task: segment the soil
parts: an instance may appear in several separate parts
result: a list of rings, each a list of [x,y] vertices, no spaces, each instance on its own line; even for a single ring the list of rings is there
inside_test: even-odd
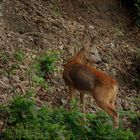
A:
[[[60,52],[60,61],[57,63],[58,71],[51,73],[46,76],[46,80],[49,84],[49,89],[47,92],[39,86],[35,88],[36,94],[36,98],[38,105],[46,103],[56,106],[66,105],[67,103],[68,92],[66,87],[62,78],[63,65],[82,47],[82,37],[84,33],[84,29],[89,25],[94,27],[96,35],[96,39],[95,44],[99,52],[102,62],[101,64],[91,64],[99,69],[105,71],[117,80],[119,84],[119,92],[116,104],[118,109],[129,110],[139,112],[140,108],[135,99],[140,97],[140,91],[137,83],[137,79],[140,75],[139,71],[138,50],[140,46],[140,33],[138,28],[134,25],[133,18],[129,13],[126,8],[122,6],[118,0],[87,0],[89,1],[81,0],[73,1],[75,0],[52,0],[48,1],[40,0],[33,0],[29,1],[23,0],[4,0],[0,2],[0,52],[0,68],[0,104],[7,104],[12,97],[15,96],[16,91],[23,94],[30,89],[30,79],[28,71],[32,63],[32,59],[40,55],[49,50],[55,50]],[[15,50],[21,50],[25,55],[24,61],[20,64],[20,68],[15,71],[11,76],[9,73],[9,67],[16,62],[13,56]],[[92,106],[87,99],[86,108],[87,112],[95,112],[98,110],[96,105],[93,102]],[[8,62],[3,63],[3,55],[8,53]],[[126,127],[130,126],[130,122],[123,118]],[[0,126],[3,130],[3,122]]]

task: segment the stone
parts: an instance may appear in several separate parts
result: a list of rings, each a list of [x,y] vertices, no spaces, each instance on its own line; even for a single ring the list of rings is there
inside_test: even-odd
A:
[[[68,103],[69,102],[65,99],[61,99],[62,104],[64,104],[64,105]]]
[[[117,74],[115,69],[112,69],[111,72],[113,76],[116,76]]]
[[[115,48],[114,42],[113,44],[112,41],[109,45],[109,47],[114,48]]]

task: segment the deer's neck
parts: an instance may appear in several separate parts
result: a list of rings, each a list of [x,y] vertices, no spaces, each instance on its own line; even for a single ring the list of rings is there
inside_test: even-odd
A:
[[[78,63],[85,64],[87,63],[86,52],[83,48],[81,51],[76,54],[73,58],[74,61]]]

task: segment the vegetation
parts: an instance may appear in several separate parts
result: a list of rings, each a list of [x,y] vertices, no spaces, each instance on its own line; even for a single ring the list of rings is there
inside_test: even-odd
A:
[[[136,24],[139,28],[140,26],[140,0],[129,0],[131,1],[127,0],[121,0],[121,2],[127,4],[125,5],[129,8],[128,12],[132,11],[131,12],[134,17],[135,17],[136,21]]]
[[[39,86],[46,90],[47,91],[49,87],[46,81],[46,75],[49,73],[56,71],[57,69],[56,65],[55,65],[58,60],[59,56],[59,52],[55,51],[47,51],[47,52],[43,54],[36,58],[35,57],[35,61],[32,63],[34,63],[30,69],[29,70],[30,77],[32,77],[32,80],[34,84],[33,83],[33,87],[35,87]]]
[[[56,1],[35,1],[31,3],[24,0],[16,2],[7,1],[7,6],[3,4],[2,8],[6,8],[5,14],[0,16],[5,18],[4,25],[1,21],[2,28],[1,32],[2,38],[1,42],[3,47],[0,56],[1,67],[0,74],[2,78],[0,81],[2,87],[0,101],[5,104],[0,104],[0,139],[5,140],[51,140],[111,140],[135,140],[139,137],[131,130],[132,126],[140,121],[136,112],[139,107],[140,99],[135,94],[133,101],[138,107],[135,109],[128,108],[132,111],[119,111],[120,119],[119,129],[113,129],[111,118],[105,112],[99,112],[95,114],[91,113],[84,114],[80,112],[79,106],[77,105],[78,101],[73,101],[71,111],[67,110],[64,106],[58,107],[59,102],[54,108],[47,103],[41,106],[44,102],[44,95],[50,87],[46,80],[46,76],[51,73],[57,70],[56,63],[59,59],[59,52],[53,51],[48,51],[42,55],[38,55],[43,51],[46,50],[48,45],[50,49],[62,44],[62,47],[56,49],[63,50],[63,46],[68,46],[64,48],[64,58],[73,52],[72,46],[76,46],[78,44],[85,26],[95,21],[95,25],[97,25],[97,30],[99,30],[99,37],[102,41],[97,41],[98,46],[102,46],[101,49],[106,47],[111,40],[116,48],[111,51],[113,57],[108,56],[112,61],[120,58],[115,64],[119,66],[127,65],[126,61],[133,62],[133,58],[125,58],[126,54],[132,50],[129,47],[128,52],[126,46],[137,46],[137,43],[133,40],[128,41],[128,39],[133,33],[129,34],[124,30],[121,27],[117,28],[117,36],[114,33],[114,29],[110,28],[110,20],[104,19],[104,14],[102,18],[102,12],[98,15],[100,11],[100,7],[95,8],[99,12],[94,11],[94,6],[91,11],[86,8],[70,4],[65,3],[61,5],[63,3]],[[137,12],[137,25],[140,25],[140,0],[134,0],[133,6]],[[118,21],[116,17],[123,18],[123,16],[119,15],[117,10],[114,11],[109,9],[106,16],[112,15],[113,21]],[[52,98],[59,99],[52,96],[57,92],[64,91],[64,87],[59,88],[61,81],[60,84],[56,85],[56,91],[51,93],[47,92]],[[135,90],[135,87],[131,89],[124,83],[128,90],[123,91],[122,88],[120,93],[124,93],[118,98],[123,98],[130,91]],[[105,61],[105,71],[112,67],[115,71],[115,65],[108,65]],[[128,118],[132,124],[129,129],[125,123]],[[140,78],[138,77],[140,70],[138,66],[137,81],[140,86]],[[77,8],[77,12],[67,14],[71,8],[70,12]],[[109,30],[105,31],[107,26],[104,27],[104,23],[109,25]],[[124,55],[120,53],[117,48],[121,48]],[[106,58],[105,53],[101,52],[103,59]],[[110,49],[106,49],[106,54],[110,54]],[[121,79],[121,74],[116,70],[113,75],[117,72]],[[121,106],[123,109],[124,102],[120,101]],[[114,24],[121,23],[121,19]],[[21,32],[18,33],[19,29],[23,30],[21,35]],[[123,64],[118,62],[122,59],[121,63],[126,59]],[[39,106],[37,106],[36,100],[39,101]],[[94,12],[96,16],[96,22],[93,14]],[[59,64],[59,68],[62,67],[63,64]],[[126,67],[122,67],[122,71],[124,68],[127,72]],[[117,37],[123,37],[121,39],[117,39]],[[59,82],[59,76],[56,80]],[[89,18],[85,18],[88,14]],[[17,30],[12,27],[14,25]],[[8,102],[12,97],[12,101]],[[9,21],[5,22],[7,18]],[[67,6],[70,6],[69,10]],[[78,19],[78,23],[75,19]],[[40,99],[40,95],[43,97]]]
[[[35,98],[34,95],[35,95],[33,90],[31,90],[23,96],[16,96],[9,105],[4,107],[0,107],[0,114],[6,114],[5,118],[6,122],[5,123],[6,129],[1,135],[3,140],[13,140],[17,139],[32,140],[39,140],[37,139],[46,140],[50,139],[59,140],[65,139],[68,140],[87,140],[91,139],[98,140],[136,140],[136,137],[130,129],[123,129],[122,123],[120,121],[120,129],[113,129],[112,123],[111,119],[106,113],[100,112],[96,114],[91,113],[85,114],[81,113],[79,108],[77,107],[77,103],[76,101],[72,103],[73,108],[71,112],[65,109],[63,106],[59,108],[55,107],[52,107],[47,104],[40,107],[36,106]],[[47,90],[48,89],[48,85],[44,78],[46,74],[47,74],[56,70],[56,63],[59,56],[59,52],[49,51],[35,59],[32,72],[35,74],[32,78],[35,84],[32,86],[35,88],[38,86],[40,86]],[[20,64],[23,63],[24,55],[20,49],[17,53],[16,50],[13,54],[15,61],[20,68]],[[135,123],[138,119],[136,114],[131,112],[120,111],[120,117],[127,115]],[[3,62],[7,62],[7,55],[3,55],[5,56]],[[9,71],[18,69],[17,68],[13,68],[13,64]]]
[[[136,23],[139,27],[140,25],[140,0],[134,0],[134,4],[136,8],[138,19],[137,17]]]
[[[140,86],[140,66],[139,68],[140,62],[140,49],[136,50],[138,51],[136,57],[136,74],[135,79],[137,86]]]
[[[75,102],[73,102],[73,108],[71,112],[66,110],[62,107],[58,108],[53,108],[48,105],[47,104],[41,107],[40,108],[36,106],[34,97],[30,94],[29,93],[24,96],[19,96],[15,97],[11,103],[11,104],[6,107],[1,108],[1,112],[5,109],[9,115],[8,116],[6,124],[6,129],[4,133],[3,131],[2,138],[5,140],[13,140],[17,139],[32,140],[39,140],[37,139],[46,140],[50,139],[55,140],[59,140],[63,139],[70,140],[70,139],[77,140],[87,140],[91,139],[98,140],[136,140],[136,136],[128,129],[124,130],[121,126],[119,129],[113,129],[110,123],[110,117],[104,113],[100,112],[95,115],[96,114],[89,114],[91,113],[85,114],[81,113],[77,107],[76,106]]]
[[[58,60],[59,56],[59,52],[55,51],[47,51],[47,52],[36,59],[38,61],[34,64],[34,68],[36,71],[37,75],[41,75],[39,76],[43,77],[48,73],[52,72],[56,70],[56,66],[55,65]]]

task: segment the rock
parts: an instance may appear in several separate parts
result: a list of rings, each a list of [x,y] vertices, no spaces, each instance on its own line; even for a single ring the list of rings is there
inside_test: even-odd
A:
[[[115,76],[117,75],[116,70],[113,68],[111,71],[112,75]]]
[[[63,45],[61,45],[57,47],[59,48],[57,49],[63,50],[64,46]]]
[[[10,87],[9,83],[9,79],[5,76],[3,76],[0,81],[0,88],[1,88],[5,89]]]
[[[4,16],[3,15],[2,10],[2,5],[0,3],[0,17]]]
[[[1,131],[4,127],[4,120],[0,120],[0,129]]]
[[[108,47],[112,48],[116,48],[115,47],[114,43],[111,42],[108,46]]]
[[[129,110],[130,109],[130,105],[128,101],[125,101],[123,105],[123,106],[125,110]]]
[[[54,79],[52,79],[51,82],[52,84],[57,85],[58,85],[58,81],[57,81]]]
[[[105,63],[104,65],[105,65],[107,72],[109,69],[109,64]]]
[[[105,63],[109,63],[110,61],[110,57],[106,56],[108,57],[105,56],[102,61]]]
[[[122,109],[122,103],[121,98],[119,98],[116,100],[116,104],[119,109]]]
[[[93,109],[89,110],[89,112],[95,114],[97,112],[95,108],[94,107],[94,111]]]
[[[69,102],[65,99],[61,99],[62,104],[65,105]]]
[[[60,92],[61,90],[58,86],[56,89],[56,92]]]
[[[75,54],[74,49],[74,47],[70,46],[69,45],[69,50],[68,50],[71,55],[73,56]]]

